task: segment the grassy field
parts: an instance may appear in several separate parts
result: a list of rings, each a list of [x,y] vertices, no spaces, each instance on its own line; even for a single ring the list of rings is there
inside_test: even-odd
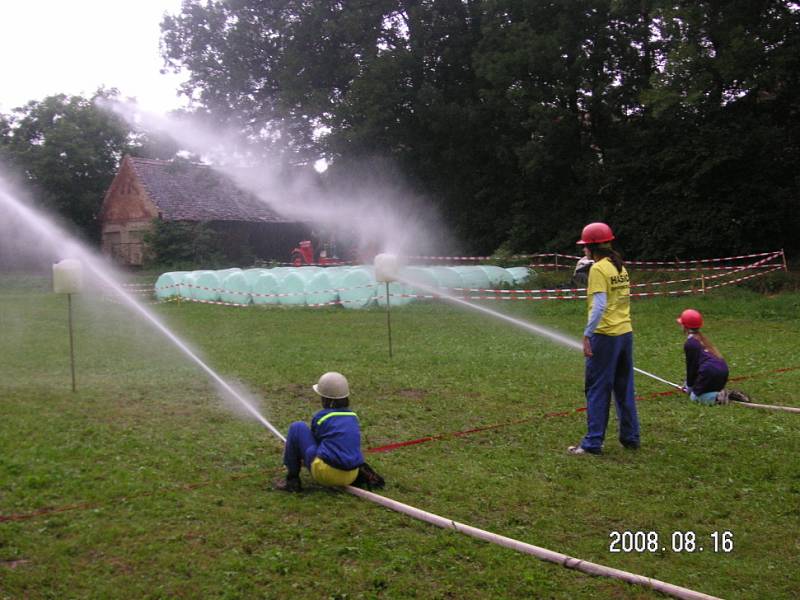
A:
[[[394,358],[389,360],[384,311],[233,308],[182,303],[152,308],[217,371],[251,392],[265,417],[283,431],[292,420],[307,420],[319,405],[309,387],[325,370],[340,370],[349,377],[367,448],[434,435],[441,439],[367,457],[387,481],[386,496],[470,525],[563,553],[728,598],[796,598],[800,585],[800,415],[726,407],[696,406],[648,378],[637,378],[643,447],[637,452],[624,451],[616,441],[613,414],[603,457],[573,457],[564,452],[584,434],[582,355],[490,319],[441,304],[416,304],[392,312]],[[0,598],[656,598],[657,592],[570,570],[416,521],[345,494],[307,484],[301,496],[271,491],[269,482],[281,473],[281,445],[258,421],[244,417],[216,394],[206,375],[121,306],[77,296],[74,305],[78,392],[71,393],[65,299],[46,292],[45,281],[4,278],[0,292]],[[689,304],[705,312],[708,335],[728,358],[736,386],[763,403],[799,406],[800,370],[775,371],[800,366],[800,293],[768,297],[745,290],[724,290],[704,298],[643,300],[633,304],[637,366],[672,381],[683,381],[682,336],[673,319]],[[491,306],[578,337],[586,316],[583,302],[517,303]],[[612,553],[609,548],[613,531],[657,532],[666,551]],[[694,532],[703,552],[677,552],[670,549],[673,532]],[[733,532],[733,552],[713,552],[712,533]],[[461,436],[452,433],[491,425],[498,428]]]

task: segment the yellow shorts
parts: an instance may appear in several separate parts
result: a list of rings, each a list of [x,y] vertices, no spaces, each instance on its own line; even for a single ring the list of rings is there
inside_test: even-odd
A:
[[[348,486],[355,480],[358,474],[358,469],[348,470],[347,471],[338,469],[330,466],[317,456],[312,463],[310,471],[313,478],[317,483],[327,486]]]

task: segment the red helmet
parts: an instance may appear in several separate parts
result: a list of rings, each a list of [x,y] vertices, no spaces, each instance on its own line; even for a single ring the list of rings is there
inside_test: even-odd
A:
[[[682,312],[680,316],[676,321],[683,326],[689,329],[700,329],[703,325],[703,319],[702,315],[699,311],[692,309],[687,309]]]
[[[588,244],[598,244],[612,241],[615,238],[611,229],[607,224],[600,222],[595,222],[585,226],[582,231],[581,238],[577,243],[581,245]]]

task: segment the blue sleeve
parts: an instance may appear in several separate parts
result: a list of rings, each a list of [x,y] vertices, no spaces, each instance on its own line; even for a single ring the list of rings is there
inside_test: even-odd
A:
[[[318,420],[329,410],[324,409],[319,411],[312,416],[311,423],[311,430],[312,434],[317,441],[318,439]]]
[[[589,317],[587,325],[584,331],[584,336],[591,336],[598,325],[601,319],[607,305],[607,294],[604,292],[595,292],[593,295],[592,311]]]
[[[702,352],[702,346],[695,338],[688,338],[684,345],[684,349],[686,360],[686,386],[691,389],[695,382],[699,371],[700,356]]]

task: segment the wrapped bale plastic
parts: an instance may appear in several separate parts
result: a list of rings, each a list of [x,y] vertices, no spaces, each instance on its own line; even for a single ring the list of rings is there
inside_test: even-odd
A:
[[[280,281],[287,275],[291,272],[295,272],[295,267],[273,267],[265,270],[275,276],[278,281]]]
[[[297,273],[304,277],[308,281],[317,273],[324,270],[324,268],[319,266],[303,266],[299,267],[295,267],[293,272]]]
[[[519,285],[531,277],[535,276],[536,272],[528,267],[511,267],[506,269],[512,277],[515,285]]]
[[[182,298],[190,299],[193,298],[194,287],[196,284],[197,272],[186,272],[181,279],[179,286],[179,291]]]
[[[242,272],[242,269],[237,267],[236,268],[232,268],[217,270],[216,272],[219,279],[222,283],[227,277],[227,276],[233,273]]]
[[[338,301],[342,300],[340,294],[341,290],[345,289],[344,280],[350,272],[354,270],[354,267],[350,266],[338,270],[332,273],[329,273],[329,277],[333,288],[336,292]]]
[[[485,272],[480,267],[474,266],[458,266],[453,268],[461,275],[463,282],[463,287],[470,289],[487,289],[491,287],[489,279]]]
[[[304,305],[306,302],[305,292],[306,290],[307,276],[298,269],[285,276],[280,283],[280,292],[279,303],[283,305]]]
[[[492,287],[513,286],[514,282],[513,276],[505,269],[501,267],[490,265],[481,265],[477,267],[486,273]]]
[[[177,272],[169,272],[161,274],[156,281],[154,286],[157,299],[166,299],[181,296],[180,286],[187,272],[183,271]]]
[[[349,271],[353,267],[347,266],[333,266],[329,267],[325,267],[323,270],[329,277],[333,283],[337,278],[340,278]]]
[[[338,294],[334,289],[331,279],[331,275],[323,270],[314,275],[306,284],[305,290],[306,292],[306,303],[309,305],[319,305],[333,303],[338,299]]]
[[[377,284],[370,269],[363,267],[350,269],[340,281],[339,299],[345,308],[354,309],[363,308],[367,307],[375,301],[375,297]]]
[[[218,301],[220,296],[221,288],[220,279],[215,271],[205,270],[207,271],[197,271],[193,272],[194,277],[194,283],[192,289],[192,298],[204,301]]]
[[[429,267],[428,270],[431,274],[435,276],[438,281],[439,287],[444,289],[450,293],[460,294],[461,292],[453,290],[464,287],[462,276],[454,268],[439,266]]]
[[[409,284],[411,294],[428,297],[436,294],[436,291],[439,287],[439,283],[437,278],[425,268],[415,267],[405,267],[400,270],[399,277]],[[417,301],[423,298],[416,298]]]
[[[262,274],[268,272],[268,269],[258,268],[252,268],[241,271],[242,273],[248,283],[251,287],[255,282],[258,277]]]
[[[280,280],[269,270],[264,270],[255,280],[251,286],[251,297],[254,304],[278,304],[279,300],[278,294],[280,293]]]
[[[221,301],[235,304],[246,305],[251,303],[251,286],[248,282],[245,274],[240,271],[233,271],[225,277],[222,283],[222,291],[220,294]]]
[[[405,305],[415,300],[411,296],[415,293],[413,289],[402,283],[395,281],[388,284],[389,301],[392,307]],[[381,306],[386,306],[387,302],[387,296],[386,298],[387,288],[386,283],[377,283],[376,294],[377,303]]]

